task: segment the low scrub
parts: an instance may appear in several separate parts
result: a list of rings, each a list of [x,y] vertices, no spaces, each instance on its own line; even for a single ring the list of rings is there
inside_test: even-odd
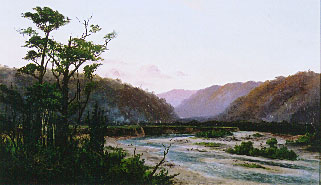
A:
[[[313,152],[321,152],[321,142],[320,135],[315,134],[317,133],[310,134],[312,133],[307,133],[304,135],[299,136],[296,140],[288,140],[287,139],[286,144],[297,145],[303,145],[307,146],[306,150]]]
[[[211,138],[217,138],[222,137],[229,136],[233,135],[233,133],[227,130],[211,130],[213,131],[198,132],[196,135],[196,137]]]
[[[198,142],[200,143],[196,143],[196,145],[199,145],[207,147],[219,147],[223,145],[221,143],[207,142]]]
[[[289,151],[287,147],[282,146],[281,148],[277,148],[277,141],[275,138],[271,138],[266,142],[269,146],[268,148],[264,147],[260,149],[256,148],[253,147],[253,142],[250,141],[246,142],[242,142],[241,145],[237,145],[233,148],[227,149],[228,154],[229,153],[241,155],[256,156],[260,156],[273,159],[281,159],[292,160],[296,160],[298,156],[297,155],[294,151],[290,150]]]
[[[303,145],[312,144],[316,139],[316,138],[315,134],[305,133],[307,134],[297,137],[299,138],[294,141],[287,140],[286,143],[289,144],[296,144]]]
[[[255,137],[263,137],[263,135],[259,133],[256,133],[251,136]]]

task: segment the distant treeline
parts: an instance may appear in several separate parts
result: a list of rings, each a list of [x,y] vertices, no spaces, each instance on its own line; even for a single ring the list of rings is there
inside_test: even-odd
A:
[[[172,134],[195,134],[199,132],[214,130],[225,130],[234,131],[238,130],[245,131],[256,131],[274,133],[280,134],[303,135],[307,133],[319,133],[320,129],[316,130],[311,124],[307,125],[301,124],[293,124],[286,122],[262,122],[258,123],[243,121],[226,122],[216,121],[208,121],[204,122],[194,121],[187,122],[183,122],[165,123],[160,124],[156,123],[144,123],[128,125],[118,126],[105,125],[105,126],[101,128],[105,136],[117,137],[132,136],[136,137],[139,136],[153,135]],[[82,126],[77,133],[82,134],[87,134],[88,130],[87,126]]]
[[[208,126],[223,127],[237,127],[242,131],[257,131],[274,133],[287,134],[292,134],[292,135],[309,133],[320,132],[320,127],[316,128],[313,125],[309,124],[297,124],[285,122],[260,122],[238,121],[227,122],[221,121],[209,121],[201,122],[194,120],[193,121],[185,122],[179,122],[179,121],[172,123],[167,123],[163,125],[190,126],[195,126],[204,127]]]
[[[229,131],[233,132],[238,130],[238,128],[236,127],[224,127],[206,126],[204,127],[200,126],[168,125],[146,125],[142,126],[136,125],[127,125],[125,126],[106,126],[101,128],[101,132],[106,136],[113,137],[135,137],[154,136],[166,134],[196,134],[200,132],[210,131],[214,130],[219,131],[223,130],[225,131]],[[84,126],[80,128],[79,128],[78,132],[80,135],[89,133],[89,128]]]

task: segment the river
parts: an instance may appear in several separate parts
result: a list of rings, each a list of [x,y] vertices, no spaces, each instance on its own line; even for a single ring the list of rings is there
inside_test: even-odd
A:
[[[255,132],[238,131],[240,132],[234,132],[234,139],[230,136],[226,138],[210,139],[200,139],[190,135],[171,135],[152,137],[135,138],[117,141],[122,145],[138,147],[143,151],[145,150],[149,155],[163,156],[164,146],[171,146],[168,154],[165,159],[170,163],[193,172],[195,172],[211,179],[222,179],[229,180],[243,184],[251,183],[258,184],[318,184],[319,180],[319,162],[317,153],[308,152],[297,147],[291,147],[299,156],[298,160],[294,161],[269,159],[260,157],[254,157],[239,155],[233,155],[225,152],[224,150],[238,144],[242,141],[253,141],[255,147],[264,146],[266,140],[272,137],[276,137],[279,144],[285,144],[285,137],[274,135],[267,133],[260,133],[264,136],[260,138],[251,137]],[[200,142],[213,142],[222,144],[222,146],[213,148],[195,145]],[[253,168],[245,167],[239,164],[258,164],[264,168]],[[227,184],[229,181],[225,181]]]

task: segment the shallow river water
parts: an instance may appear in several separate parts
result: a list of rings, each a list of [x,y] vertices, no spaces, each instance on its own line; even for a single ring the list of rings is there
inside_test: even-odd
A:
[[[299,155],[298,161],[279,160],[275,160],[258,157],[254,157],[239,155],[234,155],[224,152],[226,148],[232,147],[236,144],[240,144],[240,142],[233,142],[220,139],[207,140],[197,139],[190,135],[165,135],[167,136],[150,137],[146,137],[123,140],[119,141],[120,143],[142,147],[146,147],[146,149],[152,149],[153,153],[161,156],[164,149],[163,145],[167,146],[171,144],[170,150],[166,158],[166,160],[173,164],[178,165],[192,171],[195,171],[205,176],[216,178],[220,178],[236,180],[240,180],[244,182],[248,182],[274,184],[319,184],[319,162],[314,153],[305,153],[300,157],[300,150],[295,150]],[[223,143],[225,147],[218,149],[211,149],[194,144],[201,141]],[[254,163],[265,167],[265,169],[259,168],[248,168],[235,164],[240,164],[241,163]],[[233,136],[241,138],[256,132],[236,132]],[[286,141],[281,138],[277,138],[280,144],[281,143]],[[255,140],[254,145],[260,144],[260,140]],[[261,143],[265,142],[263,138]]]

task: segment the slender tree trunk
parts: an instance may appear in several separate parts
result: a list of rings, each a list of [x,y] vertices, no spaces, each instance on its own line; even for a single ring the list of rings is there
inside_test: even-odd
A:
[[[46,34],[44,47],[41,55],[41,62],[39,78],[39,84],[43,84],[43,79],[46,72],[46,70],[45,59],[48,45],[49,33],[51,32],[47,32]]]
[[[58,124],[57,125],[57,136],[56,140],[57,142],[56,144],[61,147],[67,146],[66,145],[68,141],[69,131],[69,123],[68,119],[69,113],[68,109],[69,99],[69,82],[70,78],[68,76],[69,72],[67,69],[66,72],[64,74],[62,82],[62,95],[61,110],[62,118],[60,123]]]

